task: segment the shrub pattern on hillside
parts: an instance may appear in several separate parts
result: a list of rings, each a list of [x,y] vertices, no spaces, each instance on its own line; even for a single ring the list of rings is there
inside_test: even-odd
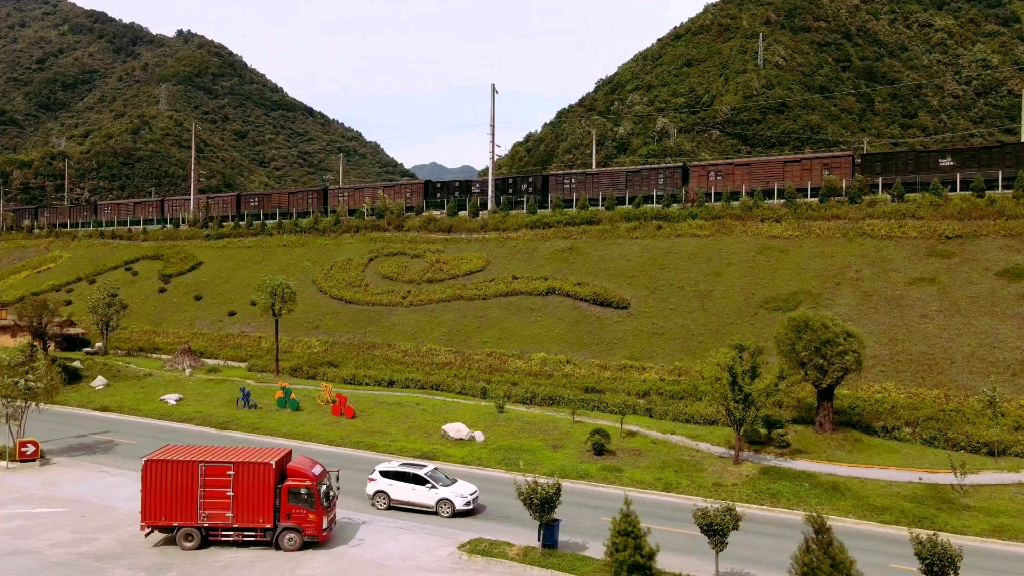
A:
[[[485,300],[515,296],[563,296],[598,306],[619,309],[629,309],[630,299],[607,288],[584,282],[540,276],[505,275],[468,282],[435,286],[418,290],[371,286],[365,279],[366,270],[373,261],[380,258],[406,256],[423,262],[415,266],[403,261],[389,262],[382,266],[381,275],[389,279],[418,284],[440,282],[464,277],[483,270],[489,262],[484,256],[477,254],[449,256],[432,247],[387,247],[375,249],[368,256],[338,260],[316,274],[312,281],[322,293],[336,300],[355,305],[389,307],[409,307],[465,300]]]

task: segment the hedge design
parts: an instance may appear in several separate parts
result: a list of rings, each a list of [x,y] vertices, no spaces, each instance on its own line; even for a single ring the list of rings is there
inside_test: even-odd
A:
[[[42,286],[27,291],[10,293],[5,291],[0,292],[0,302],[6,305],[16,304],[28,297],[36,296],[61,289],[88,279],[97,277],[108,272],[146,260],[153,260],[162,262],[157,271],[158,278],[165,283],[169,283],[173,278],[185,275],[201,266],[203,262],[190,250],[155,250],[102,264],[89,272],[70,278],[48,282]],[[70,254],[62,252],[54,252],[0,271],[0,286],[35,273],[50,269],[70,258]],[[34,268],[24,269],[31,263],[35,263]],[[13,268],[22,268],[11,273]]]
[[[438,248],[389,247],[376,249],[364,257],[338,260],[316,274],[312,281],[322,293],[336,300],[355,305],[389,307],[409,307],[456,301],[485,300],[515,296],[562,296],[603,307],[628,310],[630,303],[628,298],[604,287],[584,282],[540,276],[505,275],[487,279],[431,287],[419,290],[379,287],[371,287],[365,278],[365,273],[371,262],[379,258],[405,256],[422,262],[414,264],[404,261],[387,262],[380,266],[381,277],[415,284],[436,283],[464,277],[484,270],[489,262],[483,255],[469,254],[457,256],[443,255]]]

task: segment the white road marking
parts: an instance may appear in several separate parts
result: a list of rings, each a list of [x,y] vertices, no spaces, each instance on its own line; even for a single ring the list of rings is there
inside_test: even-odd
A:
[[[53,512],[70,511],[70,509],[33,509],[29,510],[27,509],[25,510],[0,510],[0,513],[38,513]]]
[[[663,527],[652,525],[645,524],[641,524],[642,527],[673,532],[682,533],[701,536],[699,532],[674,528]],[[602,518],[602,520],[607,521],[611,521],[611,518]]]
[[[914,572],[919,571],[915,568],[900,565],[890,564],[889,566],[892,568],[911,571]]]
[[[92,435],[92,437],[112,441],[126,443],[136,444],[137,442],[133,441],[120,439],[97,435]]]

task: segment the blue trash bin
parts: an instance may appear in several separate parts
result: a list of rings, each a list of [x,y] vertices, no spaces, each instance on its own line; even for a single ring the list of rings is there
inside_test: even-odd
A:
[[[559,541],[560,519],[555,519],[551,522],[546,524],[540,524],[538,527],[538,540],[541,544],[541,549],[550,549],[557,550]]]

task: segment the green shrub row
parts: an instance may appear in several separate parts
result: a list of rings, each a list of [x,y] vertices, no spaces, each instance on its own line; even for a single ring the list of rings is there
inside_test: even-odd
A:
[[[486,256],[476,253],[472,253],[457,255],[449,255],[442,253],[439,248],[425,247],[418,250],[420,254],[414,254],[417,250],[413,249],[406,250],[404,255],[421,260],[417,265],[404,260],[388,260],[379,265],[378,271],[383,278],[394,281],[416,284],[431,283],[436,283],[459,278],[483,271],[490,263]]]
[[[131,265],[144,260],[156,260],[162,262],[157,272],[158,276],[163,282],[168,283],[175,277],[185,275],[201,266],[202,262],[194,252],[177,248],[173,249],[168,248],[125,257],[118,260],[102,264],[90,271],[70,278],[52,281],[28,291],[13,293],[6,293],[0,294],[0,302],[6,305],[16,304],[25,298],[61,290],[68,286],[97,277],[108,272]]]
[[[580,409],[606,413],[625,412],[662,420],[703,425],[726,425],[710,391],[698,376],[696,368],[621,362],[584,361],[560,356],[489,351],[462,351],[431,346],[342,341],[321,338],[282,340],[282,372],[290,377],[333,382],[339,385],[434,391],[487,400],[498,390],[511,402],[531,406]],[[997,425],[990,420],[983,399],[971,395],[884,384],[862,384],[839,389],[836,400],[836,423],[877,437],[920,444],[948,450],[1024,457],[1024,400],[1012,397],[1004,401],[1005,416]],[[201,356],[249,362],[250,372],[272,372],[273,340],[267,336],[196,331],[162,331],[134,327],[118,337],[115,347],[141,353],[171,353],[186,342]],[[806,385],[789,382],[783,389],[780,411],[788,422],[812,424],[815,406],[814,391]]]
[[[40,273],[56,266],[70,258],[70,253],[58,251],[59,252],[50,252],[22,262],[3,268],[0,272],[0,283],[21,279],[35,273]]]
[[[312,280],[320,291],[331,298],[347,303],[366,306],[399,307],[420,306],[452,301],[483,300],[514,296],[562,296],[604,307],[627,310],[630,305],[629,299],[607,288],[583,282],[551,278],[508,275],[464,283],[433,287],[421,290],[402,289],[370,286],[365,279],[365,270],[374,259],[386,256],[411,255],[426,257],[448,258],[431,249],[419,249],[403,248],[380,248],[363,258],[349,258],[338,260],[316,274]],[[486,264],[486,259],[477,254],[469,258],[451,257],[452,261],[433,271],[416,270],[430,266],[430,261],[422,267],[390,270],[398,277],[403,273],[420,282],[436,282],[446,279],[448,275],[455,274],[459,277],[483,269],[479,264]]]

